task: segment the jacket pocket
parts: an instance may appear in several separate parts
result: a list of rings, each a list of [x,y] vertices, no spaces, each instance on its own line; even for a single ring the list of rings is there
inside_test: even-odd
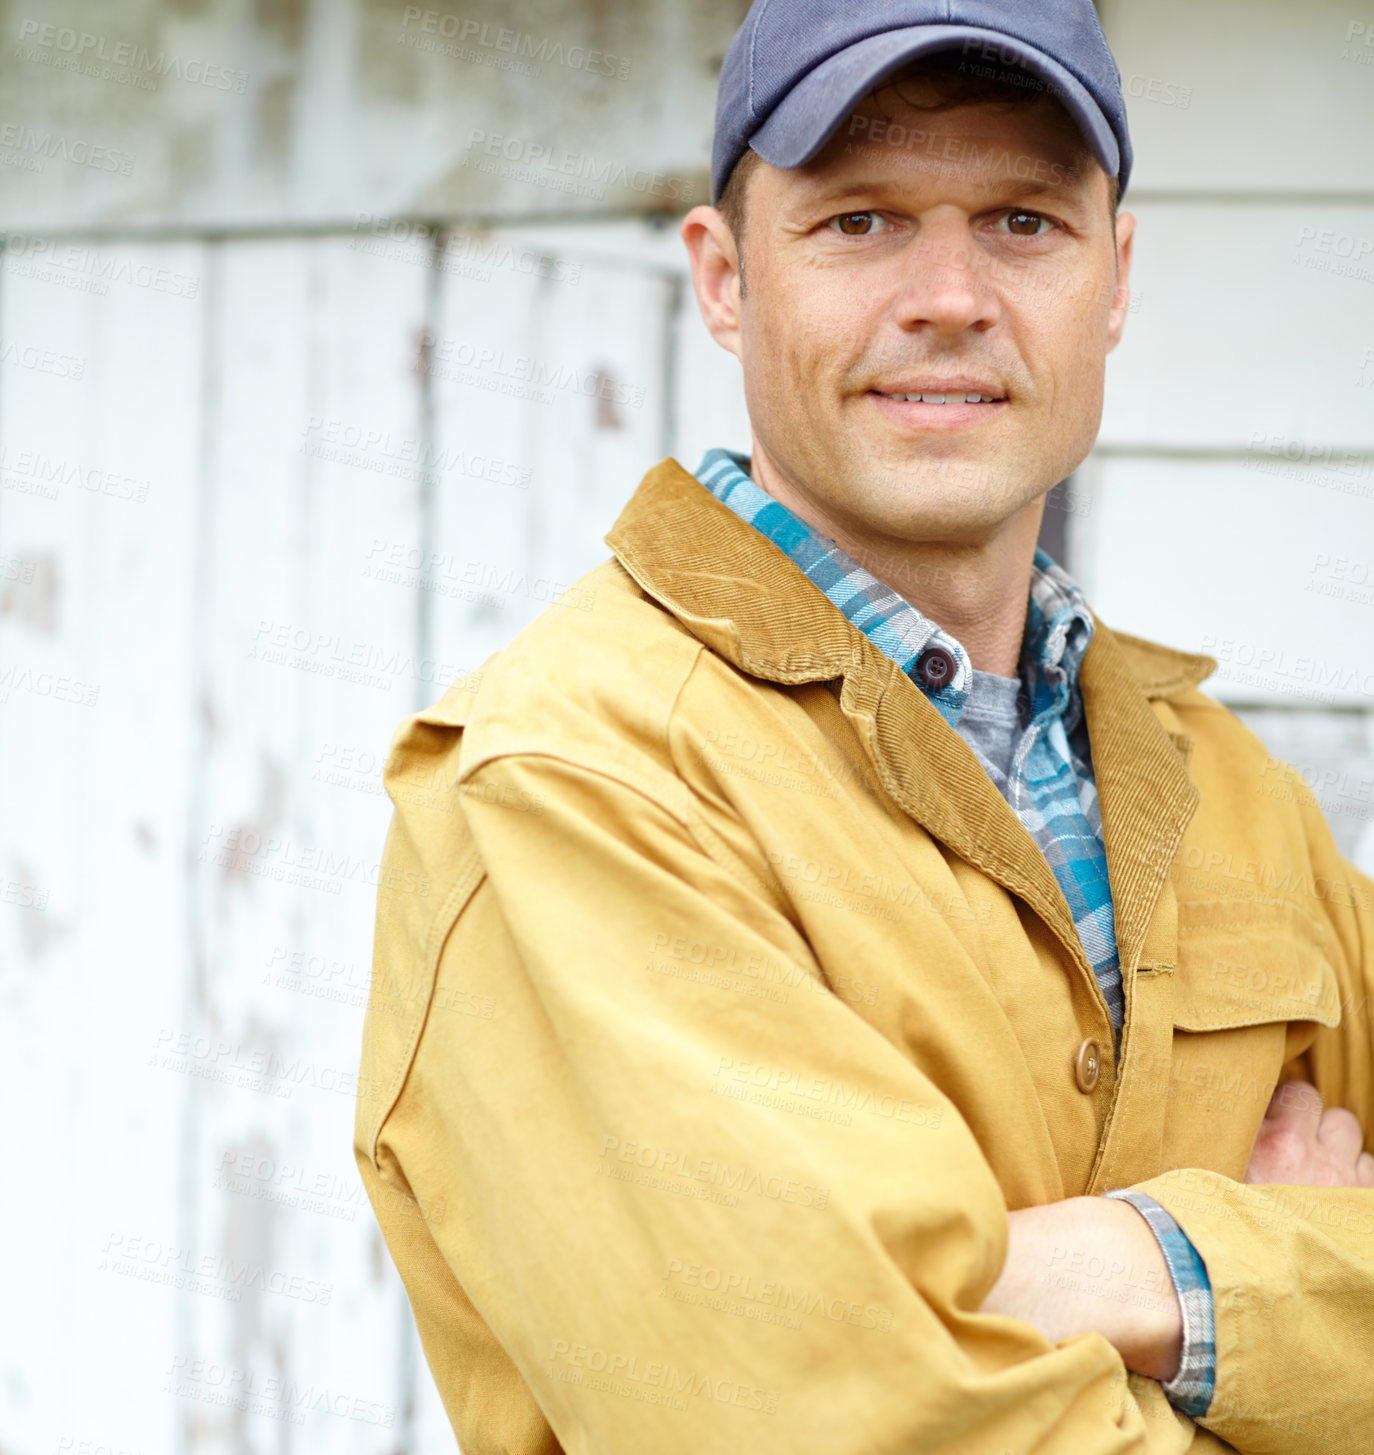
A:
[[[1164,1167],[1201,1166],[1241,1180],[1272,1091],[1303,1022],[1335,1026],[1341,1017],[1337,975],[1325,955],[1325,929],[1286,900],[1180,901],[1172,1002],[1173,1035],[1167,1075],[1164,1144]]]
[[[1325,929],[1286,900],[1180,901],[1178,908],[1179,962],[1176,971],[1173,1001],[1173,1023],[1178,1030],[1205,1032],[1300,1020],[1334,1026],[1340,1021],[1340,992],[1335,972],[1325,954]]]

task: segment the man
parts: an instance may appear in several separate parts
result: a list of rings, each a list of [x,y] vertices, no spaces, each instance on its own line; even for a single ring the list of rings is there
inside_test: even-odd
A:
[[[1283,803],[1258,790],[1268,755],[1236,718],[1197,689],[1214,662],[1110,631],[1036,542],[1047,491],[1085,458],[1099,428],[1104,363],[1125,321],[1135,220],[1116,211],[1132,164],[1119,78],[1088,0],[904,0],[858,4],[757,0],[724,62],[717,116],[712,195],[682,226],[705,325],[742,362],[752,455],[710,451],[694,476],[670,459],[651,469],[607,539],[615,556],[575,588],[592,612],[553,609],[397,735],[386,776],[398,809],[388,838],[358,1119],[357,1156],[462,1449],[475,1452],[1138,1452],[1366,1449],[1374,1327],[1374,1159],[1362,1149],[1374,1093],[1367,995],[1374,968],[1374,884],[1341,859],[1310,794]],[[427,901],[386,889],[417,874],[438,887]],[[406,781],[448,785],[416,798]]]

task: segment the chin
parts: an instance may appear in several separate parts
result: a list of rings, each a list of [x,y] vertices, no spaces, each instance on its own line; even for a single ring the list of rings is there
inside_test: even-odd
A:
[[[950,498],[925,498],[902,514],[900,535],[909,540],[943,540],[973,544],[985,540],[996,533],[1029,502],[992,495],[964,495]]]

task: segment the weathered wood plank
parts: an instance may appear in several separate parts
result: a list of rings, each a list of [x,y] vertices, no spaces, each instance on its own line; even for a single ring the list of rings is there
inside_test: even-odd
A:
[[[88,1440],[118,1448],[168,1448],[171,1433],[161,1388],[176,1344],[174,1282],[186,1277],[179,1222],[181,1086],[150,1067],[166,1029],[179,1023],[186,965],[185,831],[194,742],[190,694],[195,652],[191,614],[201,342],[201,248],[122,246],[88,250],[53,267],[15,256],[5,267],[0,306],[0,762],[0,1100],[33,1112],[11,1117],[6,1231],[23,1254],[8,1260],[7,1317],[0,1319],[0,1424],[6,1449],[40,1451]]]
[[[1216,657],[1220,668],[1203,689],[1228,701],[1297,703],[1313,708],[1329,703],[1374,709],[1374,662],[1369,625],[1374,621],[1374,485],[1368,460],[1347,472],[1258,455],[1245,463],[1137,458],[1098,458],[1080,473],[1072,559],[1095,607],[1114,627]]]
[[[475,667],[609,553],[602,539],[646,468],[660,457],[663,437],[665,334],[671,285],[654,272],[614,270],[562,258],[558,233],[542,232],[540,245],[550,262],[536,275],[498,264],[477,277],[442,272],[443,289],[429,353],[436,444],[442,458],[494,461],[487,479],[448,473],[438,491],[431,573],[435,652],[438,659]],[[592,602],[574,593],[555,610],[584,610]]]
[[[591,7],[558,0],[397,3],[393,0],[338,0],[328,5],[248,7],[226,0],[185,8],[162,5],[112,11],[98,0],[65,0],[57,14],[38,6],[14,15],[0,59],[0,87],[12,100],[13,127],[0,142],[0,220],[44,219],[50,224],[311,225],[380,212],[517,216],[671,211],[703,194],[718,64],[746,7],[738,0],[701,0],[689,7],[620,3]]]
[[[195,1031],[209,1035],[223,1079],[199,1080],[194,1179],[203,1192],[194,1222],[196,1246],[265,1274],[231,1307],[200,1301],[188,1319],[185,1355],[247,1372],[228,1409],[207,1371],[178,1384],[184,1439],[207,1451],[276,1446],[287,1434],[314,1450],[379,1451],[393,1444],[401,1407],[397,1291],[356,1177],[350,1145],[362,1004],[368,977],[377,867],[390,806],[377,790],[381,759],[395,723],[412,705],[416,676],[414,603],[364,576],[378,534],[414,535],[420,497],[414,481],[377,466],[418,429],[418,392],[409,368],[423,303],[420,270],[389,268],[339,242],[242,245],[225,251],[218,309],[219,386],[213,395],[211,561],[205,645],[208,738],[198,887],[204,936]]]

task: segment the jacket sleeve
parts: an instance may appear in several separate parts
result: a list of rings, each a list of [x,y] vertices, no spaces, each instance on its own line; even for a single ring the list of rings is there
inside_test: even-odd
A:
[[[1351,1447],[1352,1432],[1374,1428],[1374,1386],[1369,1373],[1374,1340],[1374,1189],[1248,1184],[1195,1168],[1183,1168],[1136,1185],[1175,1217],[1205,1262],[1214,1297],[1215,1392],[1201,1425],[1244,1450],[1298,1455]],[[1374,1151],[1374,1043],[1371,1039],[1370,998],[1374,990],[1374,882],[1340,855],[1318,804],[1304,784],[1294,784],[1307,842],[1309,870],[1298,887],[1309,915],[1326,929],[1325,953],[1336,974],[1342,1003],[1339,1025],[1317,1027],[1310,1048],[1284,1066],[1281,1079],[1309,1079],[1328,1105],[1354,1110],[1365,1131],[1365,1149]]]
[[[669,775],[641,781],[627,768],[526,753],[489,759],[464,777],[460,801],[483,873],[470,895],[440,895],[456,918],[413,936],[396,929],[398,955],[439,943],[431,1006],[398,1099],[381,1125],[375,1165],[420,1205],[446,1209],[425,1226],[462,1297],[445,1302],[411,1289],[422,1338],[465,1449],[513,1448],[479,1443],[482,1396],[448,1390],[463,1321],[445,1322],[444,1308],[471,1308],[490,1329],[569,1455],[708,1455],[770,1447],[798,1455],[1006,1455],[1006,1451],[1069,1455],[1198,1450],[1193,1424],[1170,1409],[1157,1384],[1127,1374],[1116,1351],[1097,1333],[1050,1345],[1025,1322],[977,1312],[1003,1265],[1009,1228],[1002,1194],[969,1129],[937,1085],[833,992],[781,900],[706,829],[684,785]],[[486,1016],[439,1013],[438,1005],[489,1006]]]

